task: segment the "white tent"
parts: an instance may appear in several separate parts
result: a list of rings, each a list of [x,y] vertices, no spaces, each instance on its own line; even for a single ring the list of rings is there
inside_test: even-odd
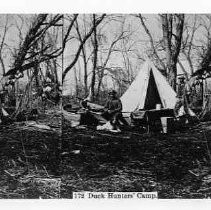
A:
[[[169,84],[166,79],[159,71],[154,65],[152,62],[148,61],[147,60],[138,74],[135,79],[127,90],[122,96],[121,99],[123,107],[123,112],[131,112],[142,109],[152,109],[156,108],[156,104],[161,104],[162,109],[163,108],[168,108],[172,109],[175,105],[177,100],[176,97],[176,93]]]

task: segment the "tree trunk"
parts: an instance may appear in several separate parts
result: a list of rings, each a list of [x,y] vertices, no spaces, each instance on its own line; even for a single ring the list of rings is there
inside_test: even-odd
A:
[[[95,97],[95,84],[96,76],[97,60],[98,48],[97,33],[96,20],[96,16],[97,15],[93,14],[93,24],[94,28],[93,35],[94,36],[93,45],[94,50],[93,57],[93,67],[92,74],[91,85],[91,89],[92,99],[96,98]]]
[[[177,68],[176,63],[169,63],[171,64],[167,66],[168,73],[167,74],[167,78],[169,82],[169,83],[174,90],[176,90],[176,82],[177,72]]]
[[[95,17],[93,22],[95,22],[88,33],[85,36],[79,46],[76,53],[74,58],[72,62],[65,68],[62,74],[62,80],[64,81],[65,78],[67,74],[73,67],[78,60],[79,57],[84,45],[89,38],[90,38],[92,34],[96,29],[97,26],[101,23],[104,18],[105,18],[106,14],[103,14],[101,17],[96,20],[96,18],[94,14],[93,16]]]
[[[167,78],[170,84],[174,90],[176,90],[176,86],[177,68],[177,64],[181,46],[182,38],[184,23],[184,14],[162,14],[161,16],[163,35],[163,39],[165,47],[166,57],[167,74]]]
[[[88,93],[88,80],[87,82],[88,76],[87,67],[86,54],[84,49],[83,48],[82,52],[84,64],[84,80],[85,94],[86,96]]]
[[[76,96],[77,98],[79,94],[78,81],[76,68],[74,68],[74,74],[75,84]]]
[[[102,67],[100,74],[99,75],[99,79],[98,84],[96,97],[98,98],[100,94],[100,91],[103,79],[104,75],[104,73],[105,69],[103,68]]]
[[[52,60],[53,64],[53,70],[55,77],[55,83],[58,85],[60,82],[58,78],[58,74],[57,67],[56,59],[54,59]]]

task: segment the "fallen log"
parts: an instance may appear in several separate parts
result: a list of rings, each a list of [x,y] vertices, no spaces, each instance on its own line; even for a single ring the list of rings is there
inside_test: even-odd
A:
[[[113,134],[115,135],[109,134],[104,133],[96,132],[96,134],[107,137],[114,138],[128,139],[132,138],[129,136],[123,136],[117,135]]]

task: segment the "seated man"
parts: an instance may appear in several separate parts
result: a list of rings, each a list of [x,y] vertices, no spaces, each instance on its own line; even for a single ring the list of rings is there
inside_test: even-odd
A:
[[[102,115],[106,120],[110,121],[110,122],[114,127],[115,130],[120,120],[123,124],[127,125],[127,123],[125,119],[123,117],[121,112],[122,110],[122,105],[121,101],[117,96],[117,95],[116,91],[113,90],[109,92],[109,98],[105,105],[104,109],[104,113]]]

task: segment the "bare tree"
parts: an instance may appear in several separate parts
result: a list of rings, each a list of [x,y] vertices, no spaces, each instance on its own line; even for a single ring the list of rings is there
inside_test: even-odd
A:
[[[8,15],[6,15],[5,18],[5,23],[3,27],[3,32],[1,37],[0,46],[0,61],[2,68],[2,70],[3,76],[6,72],[6,70],[3,57],[3,53],[5,45],[5,41],[8,31],[10,27],[10,25],[8,23]]]
[[[166,71],[166,66],[162,59],[160,57],[158,53],[158,49],[156,48],[156,44],[152,35],[147,26],[145,22],[146,19],[140,14],[137,15],[137,16],[139,19],[146,33],[149,38],[150,45],[151,47],[151,56],[150,54],[147,56],[152,57],[154,57],[156,61],[157,61],[159,66],[164,70]]]
[[[95,87],[96,77],[96,73],[98,57],[98,44],[97,31],[96,20],[96,16],[97,15],[93,14],[93,25],[94,29],[93,34],[93,38],[92,42],[93,48],[93,65],[92,72],[91,85],[90,87],[93,100],[95,97]]]
[[[85,95],[87,95],[88,91],[88,80],[87,82],[88,78],[88,63],[90,57],[91,57],[90,55],[87,59],[87,54],[85,44],[84,44],[82,48],[82,54],[84,69],[84,81]],[[82,34],[81,30],[80,32],[78,21],[76,19],[75,26],[77,32],[78,38],[81,44],[83,43]]]
[[[76,51],[76,53],[73,59],[69,65],[64,69],[62,76],[62,78],[63,82],[68,72],[71,70],[78,60],[84,45],[89,38],[91,37],[94,32],[96,27],[101,23],[104,18],[105,18],[106,14],[101,15],[100,17],[96,18],[95,23],[95,25],[94,23],[86,34],[85,34]]]
[[[56,15],[41,14],[37,15],[31,16],[30,25],[26,26],[26,34],[22,33],[22,24],[17,27],[19,34],[20,43],[14,51],[13,63],[11,69],[4,74],[9,77],[8,85],[12,85],[12,89],[13,95],[17,93],[18,87],[18,79],[24,76],[23,71],[27,71],[28,79],[28,101],[30,101],[31,96],[29,93],[32,88],[36,88],[37,93],[41,94],[41,91],[39,91],[43,86],[43,81],[44,83],[47,75],[50,78],[52,83],[52,98],[55,103],[59,103],[60,93],[60,84],[58,80],[57,63],[57,58],[63,53],[66,42],[67,36],[69,32],[66,33],[63,40],[58,38],[58,31],[62,29],[63,23],[63,15]],[[42,70],[41,63],[46,64],[46,75],[43,74]]]
[[[31,56],[28,56],[28,54],[35,44],[39,42],[46,33],[49,28],[57,26],[62,26],[62,24],[59,24],[63,16],[61,15],[56,15],[51,18],[51,19],[47,20],[47,14],[39,14],[32,23],[22,43],[17,51],[17,53],[15,56],[14,61],[13,68],[8,71],[5,75],[13,75],[18,71],[22,72],[23,71],[32,67],[38,63],[57,57],[62,54],[62,48],[54,50],[55,51],[50,52],[51,45],[41,46],[39,50]],[[37,57],[31,62],[29,62],[30,59],[31,61],[33,56],[33,58]]]
[[[139,18],[144,29],[149,38],[153,56],[154,54],[155,58],[159,63],[163,69],[165,69],[168,81],[173,88],[173,89],[177,89],[176,88],[177,64],[181,47],[183,33],[184,23],[185,18],[184,14],[162,14],[160,15],[162,26],[162,33],[163,31],[162,43],[163,43],[166,56],[166,59],[164,63],[162,59],[161,59],[155,46],[155,44],[152,36],[146,25],[142,16],[143,15],[138,15],[138,19]]]
[[[94,93],[97,99],[99,96],[100,90],[103,85],[103,79],[108,65],[111,57],[113,53],[121,53],[126,50],[119,49],[119,42],[129,36],[131,33],[130,31],[122,30],[125,20],[125,16],[122,20],[122,16],[107,15],[106,19],[99,25],[101,26],[96,27],[96,32],[94,31],[91,37],[90,42],[88,40],[83,46],[81,52],[81,56],[83,64],[84,70],[84,84],[85,94],[89,93],[88,92],[88,77],[91,73],[91,84],[90,86],[92,90],[92,96]],[[83,41],[82,37],[87,33],[87,25],[94,25],[94,16],[96,19],[96,15],[89,15],[91,16],[86,16],[85,20],[83,15],[78,22],[78,19],[75,23],[75,28],[77,33],[76,38],[81,44]],[[114,33],[108,32],[109,23],[110,24],[115,22],[119,25],[120,23],[120,30]],[[88,72],[88,66],[92,66],[92,72]],[[87,17],[90,17],[91,21],[89,23]],[[110,38],[109,35],[114,35],[113,39]],[[80,60],[77,61],[80,63]]]
[[[102,65],[98,66],[98,80],[97,93],[97,97],[99,96],[100,90],[102,83],[106,68],[107,68],[107,65],[111,56],[112,56],[112,53],[119,51],[117,48],[114,47],[117,45],[118,41],[119,42],[128,36],[128,35],[127,31],[122,31],[124,30],[120,31],[120,33],[116,35],[112,41],[107,51],[107,53],[104,60],[102,61]]]
[[[106,19],[111,19],[117,23],[116,28],[116,32],[109,33],[107,38],[105,33],[101,32],[101,37],[105,37],[105,41],[101,45],[103,46],[99,52],[101,56],[100,65],[98,65],[98,77],[97,96],[99,96],[100,90],[103,85],[103,80],[104,76],[110,77],[119,89],[119,93],[122,94],[123,87],[125,83],[130,84],[134,77],[134,64],[132,60],[133,56],[135,53],[136,41],[132,37],[136,30],[132,29],[131,23],[126,21],[126,16],[112,16]],[[114,66],[113,61],[114,55],[120,60],[122,59],[123,63],[118,62],[116,67]],[[111,34],[113,37],[112,39],[110,38]]]
[[[196,54],[195,49],[196,47],[194,42],[195,40],[195,35],[197,31],[199,28],[198,20],[198,16],[196,15],[194,15],[193,22],[193,24],[189,24],[188,21],[184,24],[183,38],[181,48],[181,54],[184,55],[185,58],[188,62],[190,69],[190,74],[192,75],[194,71],[194,67],[193,62],[194,58],[194,54]],[[178,62],[182,69],[183,71],[183,67],[182,64],[178,58]],[[188,78],[187,72],[184,71],[186,77]]]
[[[201,57],[200,68],[204,69],[208,69],[209,66],[211,62],[211,15],[205,15],[205,20],[203,19],[202,25],[205,30],[205,42],[202,48],[202,52],[200,56]]]
[[[175,91],[176,89],[176,85],[177,67],[177,63],[180,51],[182,40],[184,21],[185,17],[184,14],[162,14],[161,17],[163,34],[163,38],[166,54],[166,60],[167,74],[167,78],[170,84]]]
[[[41,63],[48,60],[54,59],[60,56],[63,52],[68,41],[69,34],[78,15],[77,14],[73,15],[73,18],[67,30],[63,35],[63,40],[61,40],[62,43],[60,47],[55,48],[52,46],[56,43],[47,42],[43,44],[45,42],[40,41],[49,33],[47,33],[50,28],[57,27],[63,27],[62,18],[63,20],[63,15],[54,15],[50,16],[46,14],[40,14],[36,16],[34,20],[31,24],[26,35],[23,39],[22,43],[20,45],[18,50],[17,48],[14,58],[13,68],[12,68],[7,72],[6,72],[5,76],[9,75],[13,75],[18,71],[23,71],[29,69],[38,63]],[[37,42],[41,43],[39,49],[32,55],[28,56],[28,55],[34,44],[39,43]],[[29,60],[32,60],[32,57],[37,59],[33,59],[33,61],[29,62]]]

